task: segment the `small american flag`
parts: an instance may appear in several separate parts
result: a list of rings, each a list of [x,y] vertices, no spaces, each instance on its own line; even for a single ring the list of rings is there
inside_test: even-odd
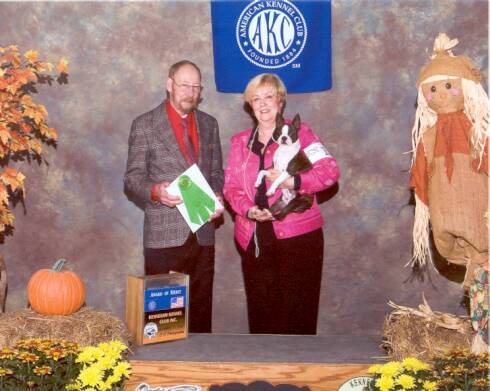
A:
[[[180,308],[184,307],[184,297],[182,296],[178,296],[176,297],[172,297],[170,300],[170,308]]]

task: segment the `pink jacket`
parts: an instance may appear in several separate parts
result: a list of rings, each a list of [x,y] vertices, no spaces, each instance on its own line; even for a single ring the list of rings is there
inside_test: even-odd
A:
[[[231,140],[231,146],[228,156],[228,162],[225,173],[224,195],[237,215],[235,221],[235,237],[241,248],[246,249],[253,235],[256,223],[246,217],[247,212],[254,204],[254,198],[257,190],[254,186],[259,168],[259,157],[249,150],[247,146],[253,129],[250,128],[235,135]],[[277,238],[282,239],[296,236],[310,232],[323,226],[323,218],[315,198],[312,208],[302,213],[291,213],[282,221],[273,221],[274,230]],[[334,185],[340,175],[336,161],[332,156],[328,156],[315,162],[312,169],[301,174],[301,182],[299,192],[313,194]],[[316,142],[321,142],[318,138],[306,124],[302,123],[299,132],[299,138],[302,149]],[[264,164],[266,168],[271,166],[274,153],[278,146],[275,142],[266,148]],[[282,195],[279,188],[274,195],[269,198],[269,206]],[[269,188],[270,182],[266,181]]]

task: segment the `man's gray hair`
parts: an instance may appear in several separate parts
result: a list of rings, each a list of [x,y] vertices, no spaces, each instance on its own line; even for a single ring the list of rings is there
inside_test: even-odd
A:
[[[189,65],[193,67],[197,70],[200,79],[202,79],[201,74],[200,68],[194,63],[188,60],[182,60],[178,62],[173,64],[170,68],[168,73],[168,77],[172,79],[177,72],[181,67],[185,65]]]

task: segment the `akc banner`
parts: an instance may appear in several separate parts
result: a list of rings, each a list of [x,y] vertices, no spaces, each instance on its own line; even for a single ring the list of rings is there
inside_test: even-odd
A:
[[[216,90],[223,92],[242,93],[250,79],[259,73],[275,73],[283,80],[289,93],[300,93],[320,91],[330,89],[332,85],[331,68],[331,0],[325,0],[255,0],[251,1],[235,0],[211,0],[211,7]]]

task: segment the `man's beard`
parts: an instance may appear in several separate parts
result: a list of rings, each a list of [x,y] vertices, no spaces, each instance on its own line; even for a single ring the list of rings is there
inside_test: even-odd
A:
[[[197,99],[195,99],[190,100],[183,100],[180,104],[181,111],[186,114],[188,114],[192,111],[197,107],[198,101]]]

